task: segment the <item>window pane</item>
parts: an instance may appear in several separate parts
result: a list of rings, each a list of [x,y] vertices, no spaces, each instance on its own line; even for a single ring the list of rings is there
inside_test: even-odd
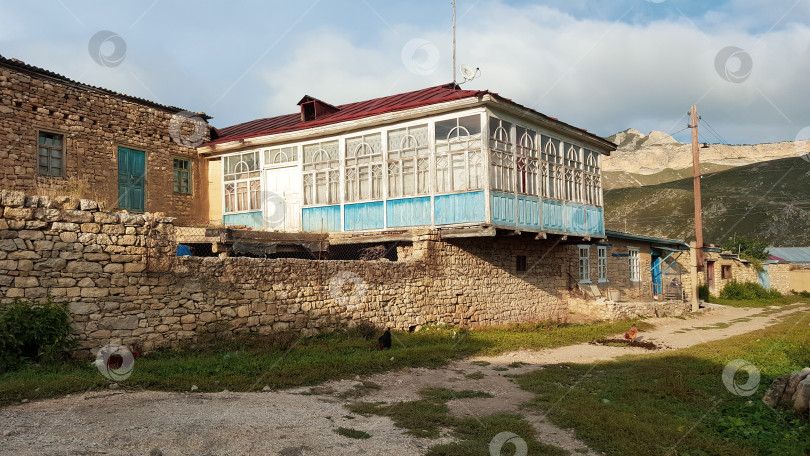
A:
[[[481,122],[480,115],[474,115],[470,116],[464,117],[458,119],[459,126],[466,128],[470,135],[475,135],[481,133]]]

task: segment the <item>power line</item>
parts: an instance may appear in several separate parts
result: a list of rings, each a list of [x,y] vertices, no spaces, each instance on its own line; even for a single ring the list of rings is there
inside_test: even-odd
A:
[[[718,133],[716,129],[715,129],[704,119],[700,118],[699,121],[702,121],[705,126],[720,140],[723,144],[728,145],[728,142]]]

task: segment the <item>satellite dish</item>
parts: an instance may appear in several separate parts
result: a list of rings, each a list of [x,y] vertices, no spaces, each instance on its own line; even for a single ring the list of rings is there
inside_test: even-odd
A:
[[[462,76],[465,80],[465,82],[472,80],[480,74],[479,68],[472,69],[471,67],[463,63],[460,67],[460,72]]]

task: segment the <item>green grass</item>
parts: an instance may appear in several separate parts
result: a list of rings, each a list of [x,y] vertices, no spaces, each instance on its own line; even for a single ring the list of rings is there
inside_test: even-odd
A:
[[[465,378],[473,380],[480,380],[486,377],[485,376],[484,374],[480,372],[475,372],[473,373],[467,374],[466,373]]]
[[[734,307],[746,307],[761,308],[773,306],[784,306],[799,303],[808,303],[808,298],[797,295],[789,294],[777,297],[758,299],[739,300],[735,299],[725,299],[714,296],[711,297],[709,302]]]
[[[118,382],[123,388],[169,391],[189,391],[192,385],[198,385],[198,392],[233,391],[257,391],[266,386],[276,389],[316,385],[329,380],[365,376],[406,367],[440,367],[454,360],[477,355],[492,355],[519,349],[543,349],[584,342],[625,331],[627,322],[584,324],[527,324],[471,330],[457,330],[454,336],[454,328],[430,327],[414,333],[394,332],[394,347],[389,351],[376,351],[376,334],[367,335],[353,330],[335,332],[307,338],[298,338],[287,335],[262,336],[252,335],[191,345],[175,350],[158,350],[137,358],[130,378]],[[88,361],[71,361],[29,366],[0,375],[0,406],[26,399],[35,400],[106,388],[111,382],[100,374]]]
[[[536,399],[526,406],[546,411],[550,420],[559,426],[575,428],[576,435],[592,448],[614,455],[640,454],[653,455],[769,455],[800,456],[810,453],[810,423],[784,407],[772,410],[760,401],[764,393],[776,376],[810,365],[810,315],[804,312],[791,315],[772,327],[727,339],[715,341],[676,351],[642,356],[626,356],[613,361],[587,365],[557,365],[518,376],[516,380],[521,387],[536,394]],[[733,359],[745,359],[759,370],[761,377],[756,393],[749,397],[732,394],[724,386],[722,375],[725,366]],[[745,383],[747,376],[739,373],[735,378],[738,384]]]
[[[349,428],[339,427],[334,431],[338,434],[349,438],[358,439],[367,439],[371,437],[371,435],[363,431],[353,429]]]
[[[487,393],[474,391],[458,391],[442,388],[431,388],[420,390],[421,400],[390,404],[380,403],[355,403],[347,407],[355,413],[365,415],[379,415],[391,418],[396,426],[417,437],[435,439],[447,432],[458,441],[453,443],[437,445],[430,448],[426,454],[430,456],[490,456],[490,441],[503,431],[514,433],[526,442],[529,455],[544,455],[559,456],[568,455],[568,451],[536,441],[534,427],[518,415],[497,415],[481,418],[461,418],[450,415],[446,402],[450,400],[477,397],[493,397]],[[501,454],[511,454],[514,448],[513,444],[506,444],[501,449]]]

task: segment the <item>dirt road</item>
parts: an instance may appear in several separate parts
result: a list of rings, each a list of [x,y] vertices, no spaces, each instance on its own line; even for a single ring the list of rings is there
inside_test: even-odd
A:
[[[157,448],[165,455],[265,455],[299,456],[310,455],[421,455],[430,446],[450,440],[446,437],[439,440],[421,439],[406,435],[387,418],[352,415],[343,405],[352,400],[393,402],[417,399],[419,389],[439,386],[458,390],[467,389],[490,392],[494,398],[453,400],[448,403],[452,412],[459,415],[484,416],[496,413],[521,413],[533,424],[541,441],[583,454],[597,455],[568,431],[557,428],[538,415],[528,414],[517,407],[534,396],[518,388],[505,374],[524,373],[543,365],[562,362],[587,363],[628,354],[649,352],[640,348],[583,344],[540,351],[522,351],[461,361],[440,369],[407,369],[360,379],[331,382],[314,389],[306,388],[264,393],[171,393],[148,391],[96,391],[49,400],[10,406],[0,410],[0,455],[147,455]],[[674,349],[744,333],[770,325],[788,313],[809,310],[801,307],[763,315],[762,309],[719,308],[685,320],[672,318],[650,320],[657,328],[643,334],[646,339]],[[364,390],[361,398],[345,399],[338,396],[361,385],[360,380],[367,380],[382,386],[379,390]],[[363,440],[344,437],[334,432],[339,426],[371,433],[371,438]]]

